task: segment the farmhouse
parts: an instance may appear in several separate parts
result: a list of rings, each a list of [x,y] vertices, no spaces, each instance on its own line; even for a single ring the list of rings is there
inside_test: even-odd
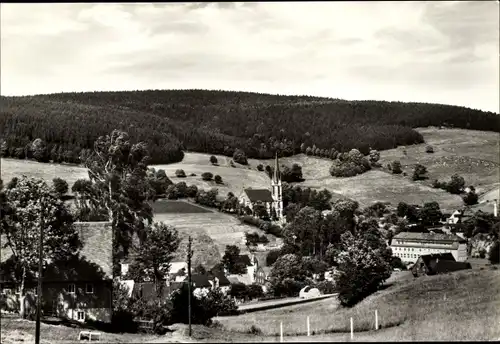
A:
[[[240,204],[244,207],[248,207],[253,211],[255,205],[260,204],[264,205],[268,214],[271,215],[272,208],[275,212],[279,223],[285,223],[285,218],[283,212],[282,187],[281,176],[278,159],[276,154],[274,173],[271,182],[271,192],[267,189],[254,189],[250,188],[244,189],[242,193],[239,197]]]
[[[453,234],[416,233],[412,232],[401,232],[394,237],[391,243],[391,247],[393,254],[401,259],[404,263],[414,263],[422,255],[442,253],[451,253],[456,261],[461,262],[467,260],[467,247],[466,240]]]
[[[246,273],[241,275],[229,274],[227,270],[224,270],[229,280],[233,283],[242,283],[247,285],[252,284],[256,282],[256,274],[259,264],[257,258],[252,254],[251,256],[244,254],[246,255],[239,255],[236,261],[245,265],[247,269]]]
[[[112,313],[112,231],[110,222],[90,222],[86,223],[78,222],[73,224],[78,231],[83,245],[79,255],[63,261],[51,262],[46,266],[43,275],[42,304],[43,314],[80,321],[88,319],[105,322],[110,322]],[[11,304],[19,304],[18,286],[4,267],[8,266],[11,257],[2,252],[2,274],[0,278],[0,290],[12,300]],[[25,285],[26,290],[36,295],[37,279],[33,276],[28,276]]]
[[[467,269],[470,269],[471,267],[470,263],[466,262],[457,262],[451,253],[443,253],[437,254],[423,255],[419,257],[415,263],[412,268],[412,274],[416,277],[423,275],[432,275]]]
[[[192,274],[191,279],[193,288],[193,293],[196,297],[200,297],[207,294],[210,290],[217,289],[221,290],[225,295],[229,291],[231,284],[227,277],[222,272],[217,271],[204,274]],[[186,276],[182,283],[188,283],[188,277]]]

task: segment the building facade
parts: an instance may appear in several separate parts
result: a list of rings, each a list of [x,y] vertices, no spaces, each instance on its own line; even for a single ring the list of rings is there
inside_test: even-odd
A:
[[[415,263],[420,256],[425,255],[443,253],[451,253],[457,262],[463,262],[467,260],[467,244],[465,239],[453,234],[416,233],[412,232],[402,232],[393,237],[391,244],[391,248],[394,256],[398,257],[405,263]]]

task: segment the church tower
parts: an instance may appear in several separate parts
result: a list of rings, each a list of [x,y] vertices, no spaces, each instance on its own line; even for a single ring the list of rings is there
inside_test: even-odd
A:
[[[277,217],[280,222],[283,222],[284,218],[283,213],[282,186],[281,177],[279,166],[278,156],[276,152],[274,171],[271,184],[272,186],[272,190],[273,206],[276,212]]]

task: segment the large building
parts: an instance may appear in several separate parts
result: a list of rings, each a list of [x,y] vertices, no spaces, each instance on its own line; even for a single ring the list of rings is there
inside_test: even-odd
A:
[[[467,244],[465,239],[453,234],[418,233],[410,232],[401,232],[392,239],[391,247],[394,256],[399,257],[404,263],[415,263],[419,257],[423,255],[443,253],[451,253],[457,262],[462,262],[467,260]]]
[[[285,219],[283,212],[282,187],[281,175],[279,165],[278,157],[276,154],[274,172],[271,181],[271,192],[267,189],[254,189],[250,188],[244,189],[239,198],[240,203],[244,206],[248,206],[253,211],[255,205],[260,204],[264,205],[269,215],[271,215],[272,210],[274,210],[279,223],[284,223]]]

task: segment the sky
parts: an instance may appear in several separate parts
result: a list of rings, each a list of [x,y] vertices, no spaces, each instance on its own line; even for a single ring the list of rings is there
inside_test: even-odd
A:
[[[355,100],[411,101],[459,105],[500,113],[499,56],[499,1],[449,2],[353,2],[186,3],[66,4],[49,3],[35,4],[0,4],[1,46],[0,95],[24,95],[63,92],[134,90],[149,89],[201,89],[250,91],[263,93],[311,95]]]

